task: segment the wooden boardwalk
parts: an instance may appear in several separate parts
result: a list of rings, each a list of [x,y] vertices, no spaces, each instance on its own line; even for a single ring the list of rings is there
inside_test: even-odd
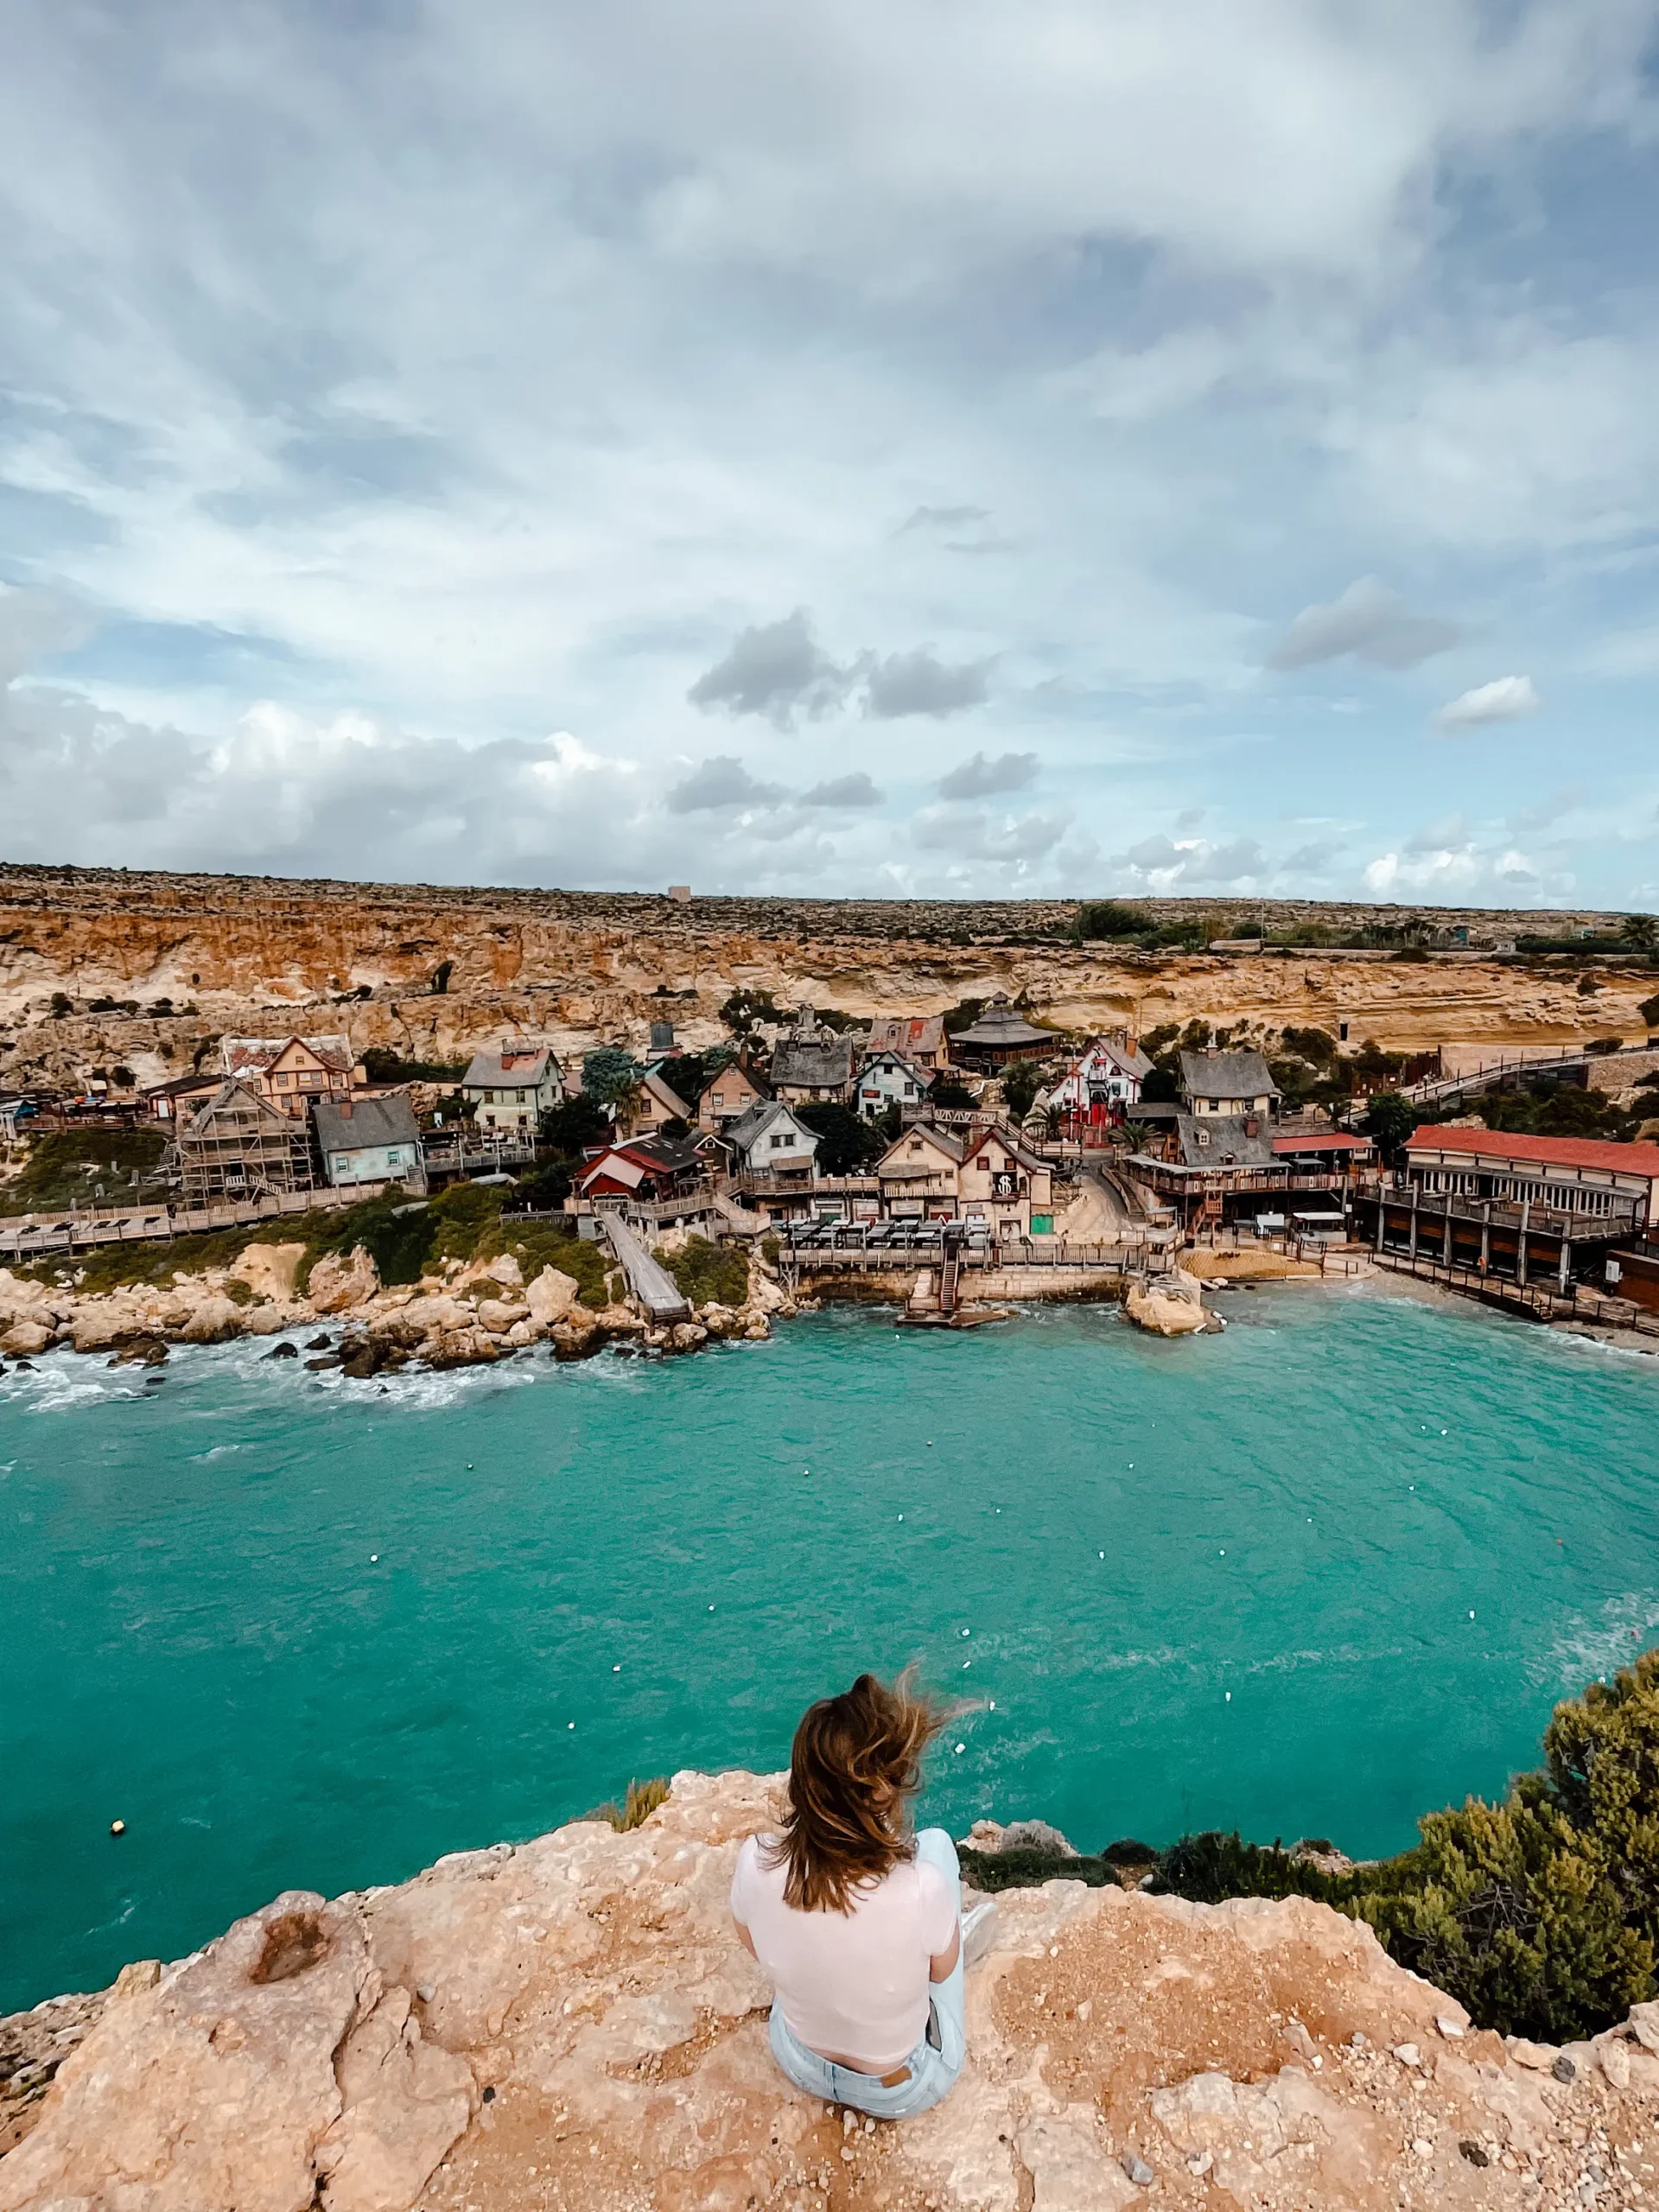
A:
[[[193,1208],[159,1205],[48,1211],[0,1218],[0,1260],[35,1260],[112,1244],[162,1241],[272,1221],[311,1211],[351,1206],[402,1186],[378,1182],[289,1193],[274,1193],[264,1198]]]

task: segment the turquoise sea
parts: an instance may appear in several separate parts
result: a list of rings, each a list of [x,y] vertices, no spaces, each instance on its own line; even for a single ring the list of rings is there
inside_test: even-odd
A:
[[[616,1357],[356,1385],[264,1363],[255,1345],[175,1353],[162,1382],[60,1354],[0,1385],[0,2011],[105,1982],[129,1957],[179,1955],[286,1885],[331,1891],[400,1878],[445,1852],[548,1828],[641,1777],[683,1764],[780,1766],[801,1707],[858,1671],[919,1659],[936,1686],[978,1700],[947,1736],[928,1808],[959,1828],[978,1813],[1045,1815],[1084,1847],[1224,1822],[1262,1839],[1322,1834],[1365,1854],[1408,1844],[1415,1815],[1531,1764],[1552,1703],[1659,1637],[1659,1363],[1368,1287],[1224,1293],[1227,1334],[1176,1344],[1140,1336],[1110,1307],[1036,1309],[966,1336],[895,1330],[890,1314],[842,1310],[788,1324],[773,1341],[662,1363]]]

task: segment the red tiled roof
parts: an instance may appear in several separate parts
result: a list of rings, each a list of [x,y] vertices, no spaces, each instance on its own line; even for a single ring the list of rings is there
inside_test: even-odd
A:
[[[1305,1135],[1276,1137],[1272,1141],[1274,1154],[1287,1154],[1313,1151],[1355,1151],[1374,1148],[1374,1139],[1346,1132],[1317,1132]]]
[[[1659,1145],[1535,1135],[1428,1125],[1415,1129],[1407,1141],[1407,1150],[1446,1150],[1544,1166],[1591,1168],[1659,1179]]]

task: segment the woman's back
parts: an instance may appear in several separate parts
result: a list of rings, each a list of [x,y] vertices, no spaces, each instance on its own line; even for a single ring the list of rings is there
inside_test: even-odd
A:
[[[921,1859],[901,1859],[880,1878],[859,1884],[849,1895],[849,1910],[799,1909],[785,1899],[787,1861],[772,1840],[750,1838],[741,1848],[732,1890],[733,1910],[750,1936],[759,1962],[772,1981],[790,2029],[810,2049],[879,2074],[904,2058],[922,2039],[928,2022],[931,1958],[948,1950],[957,1936],[957,1891],[939,1868]]]

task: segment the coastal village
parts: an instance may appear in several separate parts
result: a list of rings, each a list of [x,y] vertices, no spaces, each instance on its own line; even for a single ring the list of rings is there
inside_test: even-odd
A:
[[[741,988],[687,1040],[665,1013],[580,1052],[512,1027],[447,1066],[353,1044],[347,1002],[330,1026],[213,1039],[189,1073],[143,1086],[124,1068],[96,1070],[79,1090],[0,1092],[0,1359],[27,1363],[60,1345],[160,1363],[168,1341],[282,1334],[316,1319],[340,1333],[277,1349],[363,1379],[411,1361],[443,1366],[508,1357],[543,1342],[569,1357],[614,1343],[670,1352],[731,1337],[763,1340],[775,1319],[833,1298],[887,1300],[914,1325],[971,1327],[1027,1298],[1116,1298],[1132,1321],[1167,1336],[1220,1328],[1205,1285],[1398,1273],[1537,1319],[1659,1342],[1659,1146],[1643,1118],[1659,1077],[1659,1040],[1646,1033],[1533,1052],[1390,1054],[1347,1031],[1205,1020],[1081,1032],[999,990],[943,1008],[854,1017]],[[375,1256],[394,1223],[457,1205],[464,1190],[493,1226],[475,1249],[400,1269]],[[318,1222],[375,1231],[318,1254]],[[66,1166],[51,1204],[32,1203],[52,1159]],[[122,1281],[119,1255],[149,1255]]]

